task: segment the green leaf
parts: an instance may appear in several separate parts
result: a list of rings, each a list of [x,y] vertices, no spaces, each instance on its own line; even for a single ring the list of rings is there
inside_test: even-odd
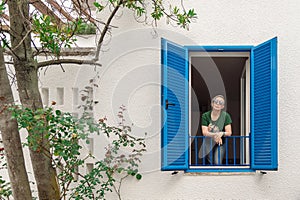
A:
[[[136,174],[136,178],[137,180],[141,180],[142,176],[141,174]]]
[[[136,174],[135,170],[134,172],[133,170],[131,173],[132,176],[135,176]]]
[[[55,114],[59,116],[60,114],[61,116],[61,111],[59,110],[54,111],[57,113]]]
[[[104,6],[103,6],[98,2],[94,2],[94,6],[98,9],[98,12],[101,12],[104,8]]]

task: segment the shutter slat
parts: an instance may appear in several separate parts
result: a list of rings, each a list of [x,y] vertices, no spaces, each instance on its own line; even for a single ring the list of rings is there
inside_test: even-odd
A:
[[[277,131],[277,38],[274,38],[252,49],[251,54],[251,148],[251,166],[253,169],[264,170],[276,170],[278,166],[277,149],[277,142],[278,138]]]
[[[165,124],[162,129],[162,170],[184,170],[188,168],[188,94],[188,74],[187,51],[184,47],[178,45],[164,39],[162,39],[162,106],[164,110],[162,112],[162,119]],[[171,104],[176,104],[174,105],[170,105],[166,110],[166,99]]]

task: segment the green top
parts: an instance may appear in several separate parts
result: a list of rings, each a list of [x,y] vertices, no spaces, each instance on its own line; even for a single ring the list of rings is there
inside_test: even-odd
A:
[[[225,131],[224,128],[226,126],[232,123],[231,117],[230,116],[227,112],[223,111],[221,113],[219,117],[216,121],[212,121],[211,118],[211,112],[213,111],[207,111],[209,112],[205,112],[202,116],[202,126],[205,126],[209,127],[210,130],[209,131],[214,133],[216,132]]]

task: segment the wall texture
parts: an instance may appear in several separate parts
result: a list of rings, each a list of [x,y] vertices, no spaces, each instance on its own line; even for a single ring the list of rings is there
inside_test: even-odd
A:
[[[99,117],[107,116],[109,121],[113,123],[119,106],[123,104],[128,108],[126,119],[134,124],[133,134],[142,135],[147,132],[147,145],[148,151],[143,158],[141,169],[143,176],[142,181],[129,180],[124,183],[122,193],[124,200],[178,200],[213,199],[300,199],[299,181],[300,147],[300,129],[298,125],[300,118],[300,90],[298,53],[300,46],[300,16],[299,12],[300,4],[297,0],[254,1],[238,0],[227,1],[215,0],[187,0],[184,5],[188,8],[194,8],[198,14],[198,20],[190,26],[190,31],[180,30],[162,22],[154,29],[134,22],[132,15],[124,12],[122,18],[113,22],[120,29],[115,29],[106,46],[101,58],[102,67],[97,69],[87,66],[65,66],[66,73],[62,73],[59,68],[49,69],[45,75],[41,73],[42,87],[50,87],[50,101],[56,98],[51,92],[57,87],[65,87],[65,101],[72,99],[72,87],[85,87],[89,78],[97,73],[101,76],[97,81],[99,88],[95,88],[94,98],[100,102],[95,108],[94,116]],[[160,172],[160,132],[161,128],[160,103],[161,68],[160,63],[160,38],[162,37],[183,45],[256,45],[274,37],[278,36],[278,77],[279,133],[279,169],[275,172],[268,172],[265,176],[259,173],[243,174],[186,174],[182,172],[173,176],[168,172]],[[95,152],[102,152],[101,140],[95,136],[94,146]],[[68,111],[76,112],[76,108],[67,104],[61,106]],[[92,47],[93,39],[82,40],[83,44],[89,41]],[[113,194],[109,199],[117,199]],[[99,153],[98,158],[102,157]]]

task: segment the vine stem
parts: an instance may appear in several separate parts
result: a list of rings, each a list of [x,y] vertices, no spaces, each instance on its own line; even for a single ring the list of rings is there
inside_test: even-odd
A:
[[[113,187],[118,196],[119,200],[122,200],[121,195],[121,187],[123,180],[129,176],[128,174],[126,175],[120,179],[118,189],[114,183],[113,186]]]

